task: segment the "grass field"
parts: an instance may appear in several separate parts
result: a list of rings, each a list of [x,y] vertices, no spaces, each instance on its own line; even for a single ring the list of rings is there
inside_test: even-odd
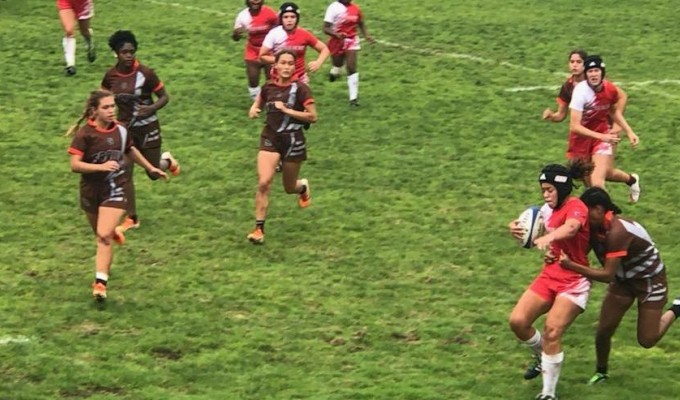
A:
[[[61,30],[52,0],[0,0],[0,61],[3,66],[0,94],[0,316],[0,399],[429,399],[532,399],[540,390],[540,381],[523,382],[521,375],[529,357],[507,327],[507,317],[517,298],[540,269],[541,253],[520,249],[507,233],[506,224],[528,205],[541,202],[536,175],[544,164],[563,161],[568,125],[542,122],[542,109],[555,106],[556,88],[565,79],[567,51],[578,46],[605,57],[608,75],[630,94],[626,117],[642,140],[637,151],[621,145],[616,159],[622,169],[641,173],[643,192],[640,204],[627,206],[625,186],[610,186],[614,197],[628,215],[641,221],[655,238],[667,263],[672,296],[680,293],[677,201],[679,101],[677,4],[669,0],[546,2],[528,0],[459,2],[390,0],[359,1],[377,45],[364,45],[359,58],[361,108],[348,109],[346,82],[327,82],[328,65],[311,80],[320,118],[308,134],[309,160],[302,169],[314,188],[314,204],[302,211],[278,184],[273,191],[265,246],[253,247],[244,238],[253,225],[253,201],[256,184],[255,159],[261,122],[247,119],[249,103],[242,61],[243,42],[233,43],[228,35],[242,1],[176,0],[98,0],[94,26],[100,59],[89,65],[79,37],[78,75],[66,78],[62,71]],[[141,225],[116,252],[106,307],[96,307],[91,298],[95,243],[77,199],[78,176],[70,172],[63,133],[82,111],[84,101],[114,61],[104,42],[116,29],[132,29],[139,38],[139,60],[157,70],[172,99],[160,113],[165,145],[182,163],[182,175],[167,183],[151,182],[138,172],[136,181]],[[635,309],[626,318],[614,340],[609,383],[594,388],[584,385],[594,369],[593,337],[604,285],[594,284],[590,305],[565,336],[566,359],[558,391],[560,399],[677,399],[680,333],[672,330],[656,349],[643,350],[635,340]],[[326,1],[300,0],[303,25],[320,34]]]

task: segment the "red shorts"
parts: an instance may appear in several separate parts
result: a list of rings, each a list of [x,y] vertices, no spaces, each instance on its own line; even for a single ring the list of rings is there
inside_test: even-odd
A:
[[[247,43],[244,52],[244,60],[247,61],[252,61],[260,63],[259,62],[259,57],[260,47],[257,47],[253,46],[249,43]]]
[[[79,20],[84,20],[92,18],[94,15],[94,5],[93,0],[58,0],[56,2],[58,10],[73,10]]]
[[[331,55],[336,56],[345,54],[346,51],[355,51],[360,49],[360,44],[359,36],[355,36],[350,38],[339,39],[334,37],[331,37],[328,42],[328,47]]]
[[[585,310],[589,295],[591,283],[585,276],[575,280],[559,280],[549,276],[544,269],[535,279],[530,286],[529,289],[552,304],[557,296],[565,296],[582,309]]]
[[[606,143],[600,140],[589,137],[582,136],[574,133],[570,133],[567,154],[567,158],[570,159],[582,158],[587,160],[591,159],[592,155],[614,155],[614,146],[610,143]]]

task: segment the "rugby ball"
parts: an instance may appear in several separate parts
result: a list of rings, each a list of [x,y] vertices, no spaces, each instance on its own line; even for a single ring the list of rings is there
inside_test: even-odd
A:
[[[521,246],[528,249],[534,247],[534,240],[543,235],[545,227],[544,226],[544,217],[539,207],[535,206],[530,206],[520,214],[518,221],[519,225],[523,230],[524,232],[520,241]]]

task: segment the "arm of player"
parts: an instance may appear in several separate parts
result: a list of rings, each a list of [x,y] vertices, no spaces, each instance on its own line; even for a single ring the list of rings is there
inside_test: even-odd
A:
[[[246,28],[241,26],[234,28],[234,30],[232,32],[232,36],[231,36],[234,41],[239,41],[242,37],[246,31]]]
[[[345,38],[345,34],[341,32],[336,32],[333,28],[333,24],[330,22],[324,22],[323,31],[326,34],[337,39],[343,39]]]
[[[157,99],[153,104],[149,105],[139,105],[137,111],[138,117],[145,117],[149,116],[153,114],[168,104],[169,100],[169,96],[167,92],[164,87],[155,92]]]
[[[627,93],[618,87],[617,86],[618,100],[615,106],[620,109],[622,114],[624,113],[627,102]],[[619,134],[623,130],[622,127],[615,123],[613,123],[609,133]]]
[[[267,47],[263,45],[260,49],[259,56],[259,61],[263,64],[274,64],[275,60],[275,56],[272,53],[272,49]]]
[[[553,231],[534,240],[534,243],[537,248],[541,250],[545,250],[553,241],[566,239],[574,237],[578,232],[581,227],[581,224],[579,220],[574,218],[570,218],[565,221],[565,223]]]
[[[363,37],[370,43],[374,43],[375,41],[374,39],[368,32],[362,17],[362,19],[358,21],[358,25],[359,29],[362,34]]]
[[[249,117],[249,118],[253,119],[258,118],[261,111],[261,101],[262,103],[261,95],[259,92],[256,98],[250,108],[248,113]]]
[[[330,55],[330,52],[328,48],[322,41],[318,40],[313,47],[319,54],[316,60],[309,63],[308,66],[310,72],[316,72]]]
[[[553,111],[549,108],[545,109],[542,116],[544,120],[555,122],[559,122],[563,121],[566,117],[567,113],[567,105],[562,103],[558,103],[557,111]]]
[[[602,141],[606,143],[610,143],[614,144],[619,142],[620,140],[619,136],[617,135],[606,133],[605,134],[597,132],[587,128],[581,124],[582,116],[582,112],[571,108],[570,117],[570,130],[580,135],[589,137],[597,139]]]
[[[560,257],[560,265],[564,268],[579,273],[587,278],[606,283],[611,282],[614,278],[616,272],[621,264],[621,258],[606,258],[603,269],[596,269],[579,264],[573,261],[563,252]]]
[[[623,118],[622,112],[618,107],[618,103],[610,108],[610,116],[613,122],[617,125],[621,127],[626,133],[633,149],[639,145],[639,138],[628,124],[624,117]]]
[[[315,123],[317,120],[317,113],[316,108],[314,103],[312,102],[305,104],[305,110],[301,111],[295,110],[291,108],[288,108],[286,104],[280,101],[275,101],[274,105],[277,109],[290,116],[300,121],[308,123]]]
[[[70,159],[70,165],[72,172],[84,174],[100,172],[110,172],[117,171],[120,167],[118,162],[114,160],[110,160],[106,162],[101,164],[97,164],[89,163],[82,161],[82,155],[78,154],[71,154]]]
[[[166,173],[160,169],[153,166],[139,151],[135,146],[131,146],[129,151],[133,161],[142,167],[150,173],[161,177],[167,180],[168,177]]]
[[[508,225],[508,226],[510,233],[515,239],[520,240],[522,239],[524,232],[524,228],[521,227],[520,224],[519,220],[512,220]]]

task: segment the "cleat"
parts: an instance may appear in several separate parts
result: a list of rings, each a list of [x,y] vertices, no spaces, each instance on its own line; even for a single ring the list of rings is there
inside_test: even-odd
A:
[[[135,220],[128,216],[126,216],[122,223],[116,227],[116,228],[115,232],[119,234],[124,234],[127,230],[132,229],[136,229],[140,227],[140,223],[138,219],[135,223]]]
[[[350,100],[349,105],[352,107],[359,107],[358,99],[352,99],[354,100]]]
[[[544,395],[541,393],[542,394],[538,394],[535,398],[535,400],[557,400],[557,398],[556,396],[548,395]]]
[[[329,74],[329,81],[331,82],[335,82],[338,78],[340,76],[330,73]]]
[[[256,228],[254,231],[247,235],[247,238],[251,243],[256,244],[263,244],[264,240],[264,235],[263,231],[259,228]]]
[[[634,173],[630,175],[633,176],[636,180],[636,182],[629,187],[629,198],[631,203],[637,203],[639,200],[640,195],[641,191],[640,183],[640,179],[638,174]]]
[[[69,66],[65,67],[65,74],[68,76],[73,76],[76,74],[76,70],[75,66]]]
[[[605,381],[609,378],[608,375],[603,373],[597,372],[591,378],[588,383],[588,385],[593,385],[601,383]]]
[[[113,240],[120,246],[122,246],[125,242],[124,230],[123,232],[120,227],[121,226],[119,226],[114,229],[114,233]]]
[[[174,158],[170,152],[164,152],[161,156],[162,161],[163,160],[167,160],[168,162],[168,169],[171,173],[174,176],[178,176],[180,173],[180,169],[181,171],[180,165],[176,159]]]
[[[87,58],[90,63],[93,63],[96,59],[96,52],[93,35],[93,30],[89,28],[90,38],[90,39],[88,43],[87,52]]]
[[[308,207],[311,203],[311,189],[309,183],[307,179],[301,179],[300,183],[306,187],[306,188],[305,192],[299,194],[299,198],[298,201],[300,208],[304,208]]]
[[[538,355],[534,355],[533,358],[534,358],[533,362],[529,365],[524,374],[524,379],[526,380],[530,380],[535,378],[541,375],[542,370],[541,363],[541,357]]]
[[[96,301],[100,302],[105,300],[107,297],[107,288],[104,284],[96,282],[92,284],[93,289],[92,293]]]

